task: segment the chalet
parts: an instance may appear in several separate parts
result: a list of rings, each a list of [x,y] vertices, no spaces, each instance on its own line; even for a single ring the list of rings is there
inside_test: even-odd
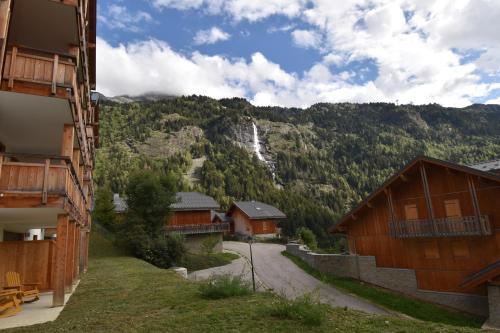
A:
[[[227,232],[229,234],[234,234],[234,220],[229,216],[222,212],[215,212],[215,213],[212,219],[212,223],[226,223],[228,224],[230,228]]]
[[[79,1],[73,0],[58,1],[48,0],[1,0],[0,5],[0,289],[5,285],[5,276],[8,271],[18,272],[24,281],[39,282],[41,291],[53,291],[53,306],[60,306],[64,304],[65,293],[70,292],[79,275],[87,269],[89,233],[91,226],[90,208],[93,197],[92,171],[94,166],[94,152],[98,142],[98,98],[92,91],[95,86],[96,0]]]
[[[128,208],[128,206],[126,202],[118,193],[114,193],[113,196],[113,200],[114,210],[117,215],[121,215],[125,214]]]
[[[200,252],[203,248],[202,246],[205,241],[210,238],[218,240],[217,244],[214,249],[215,252],[222,252],[222,236],[229,228],[229,223],[212,223],[215,209],[220,208],[219,204],[211,197],[195,192],[180,192],[176,194],[177,202],[170,205],[172,213],[167,222],[165,229],[166,233],[179,233],[185,235],[187,249],[193,252]]]
[[[286,219],[286,215],[278,209],[274,207],[264,203],[256,201],[241,201],[239,202],[234,202],[227,214],[233,221],[230,228],[235,235],[247,237],[251,237],[266,238],[275,237],[279,234],[277,225],[280,219]]]
[[[402,291],[459,309],[484,315],[488,314],[488,294],[490,303],[490,313],[495,308],[500,311],[500,174],[493,172],[498,166],[490,162],[488,167],[483,165],[468,167],[427,157],[417,157],[370,195],[358,206],[346,215],[332,228],[330,232],[341,232],[347,235],[350,253],[362,258],[366,256],[374,257],[378,271],[369,278],[367,272],[360,272],[377,284],[383,284],[383,276],[391,276],[391,280],[385,287],[402,285]],[[403,272],[407,275],[403,284],[394,277]],[[415,291],[410,293],[409,280],[416,283]],[[493,316],[500,320],[500,312]]]

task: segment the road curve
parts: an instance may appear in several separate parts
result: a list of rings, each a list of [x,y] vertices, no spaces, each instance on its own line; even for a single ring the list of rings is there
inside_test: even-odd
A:
[[[308,274],[298,267],[290,260],[280,253],[285,250],[285,246],[277,244],[254,243],[252,248],[255,272],[258,278],[258,285],[262,285],[288,298],[293,298],[309,292],[318,293],[321,301],[335,307],[345,307],[373,314],[378,314],[389,315],[389,312],[357,297],[346,293],[320,281]],[[224,249],[237,252],[247,258],[250,258],[249,244],[240,242],[224,242]],[[241,265],[234,265],[239,269],[233,273],[241,273]],[[209,270],[213,273],[217,274],[218,268]],[[228,266],[223,266],[227,268],[221,268],[227,272]]]

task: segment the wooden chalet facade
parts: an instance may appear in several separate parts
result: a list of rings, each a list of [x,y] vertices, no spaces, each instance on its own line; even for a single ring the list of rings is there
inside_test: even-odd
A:
[[[176,194],[177,201],[170,206],[172,213],[167,222],[165,228],[166,233],[177,233],[185,235],[187,248],[194,252],[199,252],[202,242],[209,237],[217,238],[219,240],[216,249],[217,253],[222,251],[222,235],[229,230],[229,223],[212,223],[212,219],[215,214],[215,210],[221,206],[211,197],[195,192],[180,192]]]
[[[350,253],[362,256],[375,256],[377,267],[410,269],[415,271],[418,289],[426,291],[487,296],[488,285],[500,284],[500,175],[493,170],[474,166],[468,167],[426,157],[418,157],[407,165],[338,222],[330,231],[343,233],[347,235]]]
[[[18,271],[24,280],[40,282],[42,290],[53,290],[53,306],[63,305],[65,292],[69,292],[81,272],[85,271],[87,266],[89,235],[91,224],[90,211],[93,198],[92,172],[94,164],[94,152],[98,142],[98,95],[91,92],[95,85],[96,0],[0,0],[0,289],[3,285],[6,271]],[[25,241],[23,236],[33,230],[38,230],[33,241]]]
[[[276,237],[278,234],[278,229],[277,225],[280,219],[286,219],[286,215],[278,209],[274,207],[264,203],[256,201],[241,201],[239,202],[234,202],[227,213],[228,218],[232,219],[230,230],[236,235],[244,237],[259,237],[263,238]]]

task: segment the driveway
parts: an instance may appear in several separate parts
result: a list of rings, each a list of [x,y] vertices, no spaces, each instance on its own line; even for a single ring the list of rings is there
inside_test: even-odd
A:
[[[280,253],[285,250],[285,246],[276,244],[255,243],[252,247],[255,271],[257,276],[257,285],[259,289],[271,289],[275,292],[289,298],[294,298],[308,292],[318,293],[321,302],[330,304],[335,307],[345,307],[373,314],[390,314],[389,312],[357,297],[346,293],[320,281],[306,273],[287,258]],[[236,252],[245,257],[234,261],[232,264],[221,267],[191,273],[189,278],[198,279],[202,279],[214,274],[224,274],[228,273],[237,274],[243,274],[247,279],[251,278],[250,267],[248,260],[250,257],[249,244],[240,242],[224,242],[224,249]]]

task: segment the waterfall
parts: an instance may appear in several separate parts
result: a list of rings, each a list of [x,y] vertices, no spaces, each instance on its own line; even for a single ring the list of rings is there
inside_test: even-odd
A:
[[[253,129],[253,144],[254,150],[259,160],[262,161],[266,162],[264,158],[261,153],[261,148],[259,140],[257,127],[255,123],[253,122],[252,121]]]

